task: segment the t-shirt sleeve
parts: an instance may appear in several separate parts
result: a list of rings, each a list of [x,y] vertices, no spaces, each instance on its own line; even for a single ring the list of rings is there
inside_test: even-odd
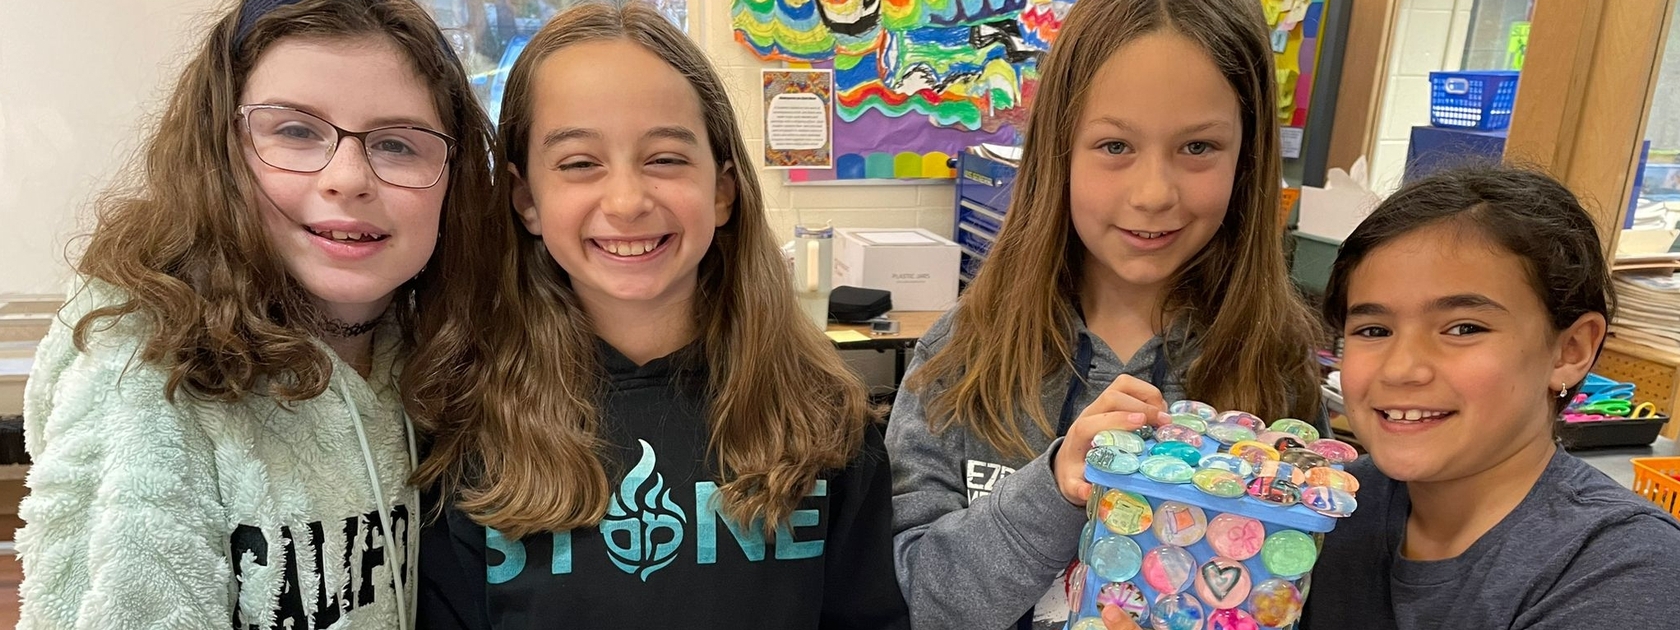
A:
[[[878,629],[889,630],[909,630],[909,611],[894,576],[891,472],[882,434],[878,428],[872,425],[867,428],[862,451],[835,481],[838,506],[832,513],[828,546],[825,550],[826,570],[821,629],[826,630]]]
[[[1581,628],[1615,628],[1621,630],[1673,629],[1672,605],[1680,587],[1680,525],[1671,519],[1649,513],[1641,513],[1601,530],[1584,544],[1557,581],[1535,605],[1523,611],[1511,628],[1524,630],[1569,630]]]

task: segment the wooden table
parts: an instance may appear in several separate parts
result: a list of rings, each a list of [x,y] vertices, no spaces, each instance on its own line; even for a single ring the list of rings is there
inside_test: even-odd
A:
[[[898,321],[900,329],[896,335],[873,335],[868,324],[855,325],[830,322],[826,330],[831,333],[850,331],[866,336],[866,340],[834,341],[835,347],[840,350],[860,350],[893,351],[895,355],[895,384],[903,378],[906,366],[906,354],[939,318],[945,315],[945,311],[890,311],[885,317]]]

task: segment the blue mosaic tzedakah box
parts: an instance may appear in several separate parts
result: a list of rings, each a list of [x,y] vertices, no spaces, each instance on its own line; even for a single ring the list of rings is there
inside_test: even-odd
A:
[[[1297,419],[1280,419],[1267,426],[1256,416],[1238,411],[1219,413],[1204,403],[1185,401],[1172,404],[1172,424],[1133,432],[1114,430],[1099,433],[1088,456],[1085,476],[1094,486],[1077,562],[1070,575],[1071,630],[1102,630],[1101,609],[1117,605],[1145,627],[1161,630],[1253,630],[1291,627],[1298,620],[1324,534],[1356,509],[1357,480],[1341,468],[1358,455],[1352,445],[1320,436],[1316,427]]]

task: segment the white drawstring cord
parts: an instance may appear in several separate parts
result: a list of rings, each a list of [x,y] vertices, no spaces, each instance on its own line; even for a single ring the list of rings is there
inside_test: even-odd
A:
[[[408,624],[409,603],[400,566],[408,564],[406,552],[400,562],[395,559],[398,550],[392,543],[389,524],[385,516],[389,508],[383,498],[382,486],[366,435],[362,420],[354,400],[349,391],[341,385],[340,392],[343,396],[351,414],[376,502],[378,506],[376,512],[383,542],[387,551],[388,568],[393,580],[397,602],[397,611],[400,629],[407,630],[412,627]],[[411,422],[405,411],[400,411],[404,422],[411,467],[417,462],[417,451]],[[414,527],[411,514],[410,531]],[[405,551],[412,545],[405,545]]]

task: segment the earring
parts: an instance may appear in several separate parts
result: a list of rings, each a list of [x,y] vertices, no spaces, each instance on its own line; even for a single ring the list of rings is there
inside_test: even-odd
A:
[[[1567,383],[1560,383],[1560,389],[1557,396],[1560,399],[1566,398],[1568,395],[1568,387],[1569,387]]]

